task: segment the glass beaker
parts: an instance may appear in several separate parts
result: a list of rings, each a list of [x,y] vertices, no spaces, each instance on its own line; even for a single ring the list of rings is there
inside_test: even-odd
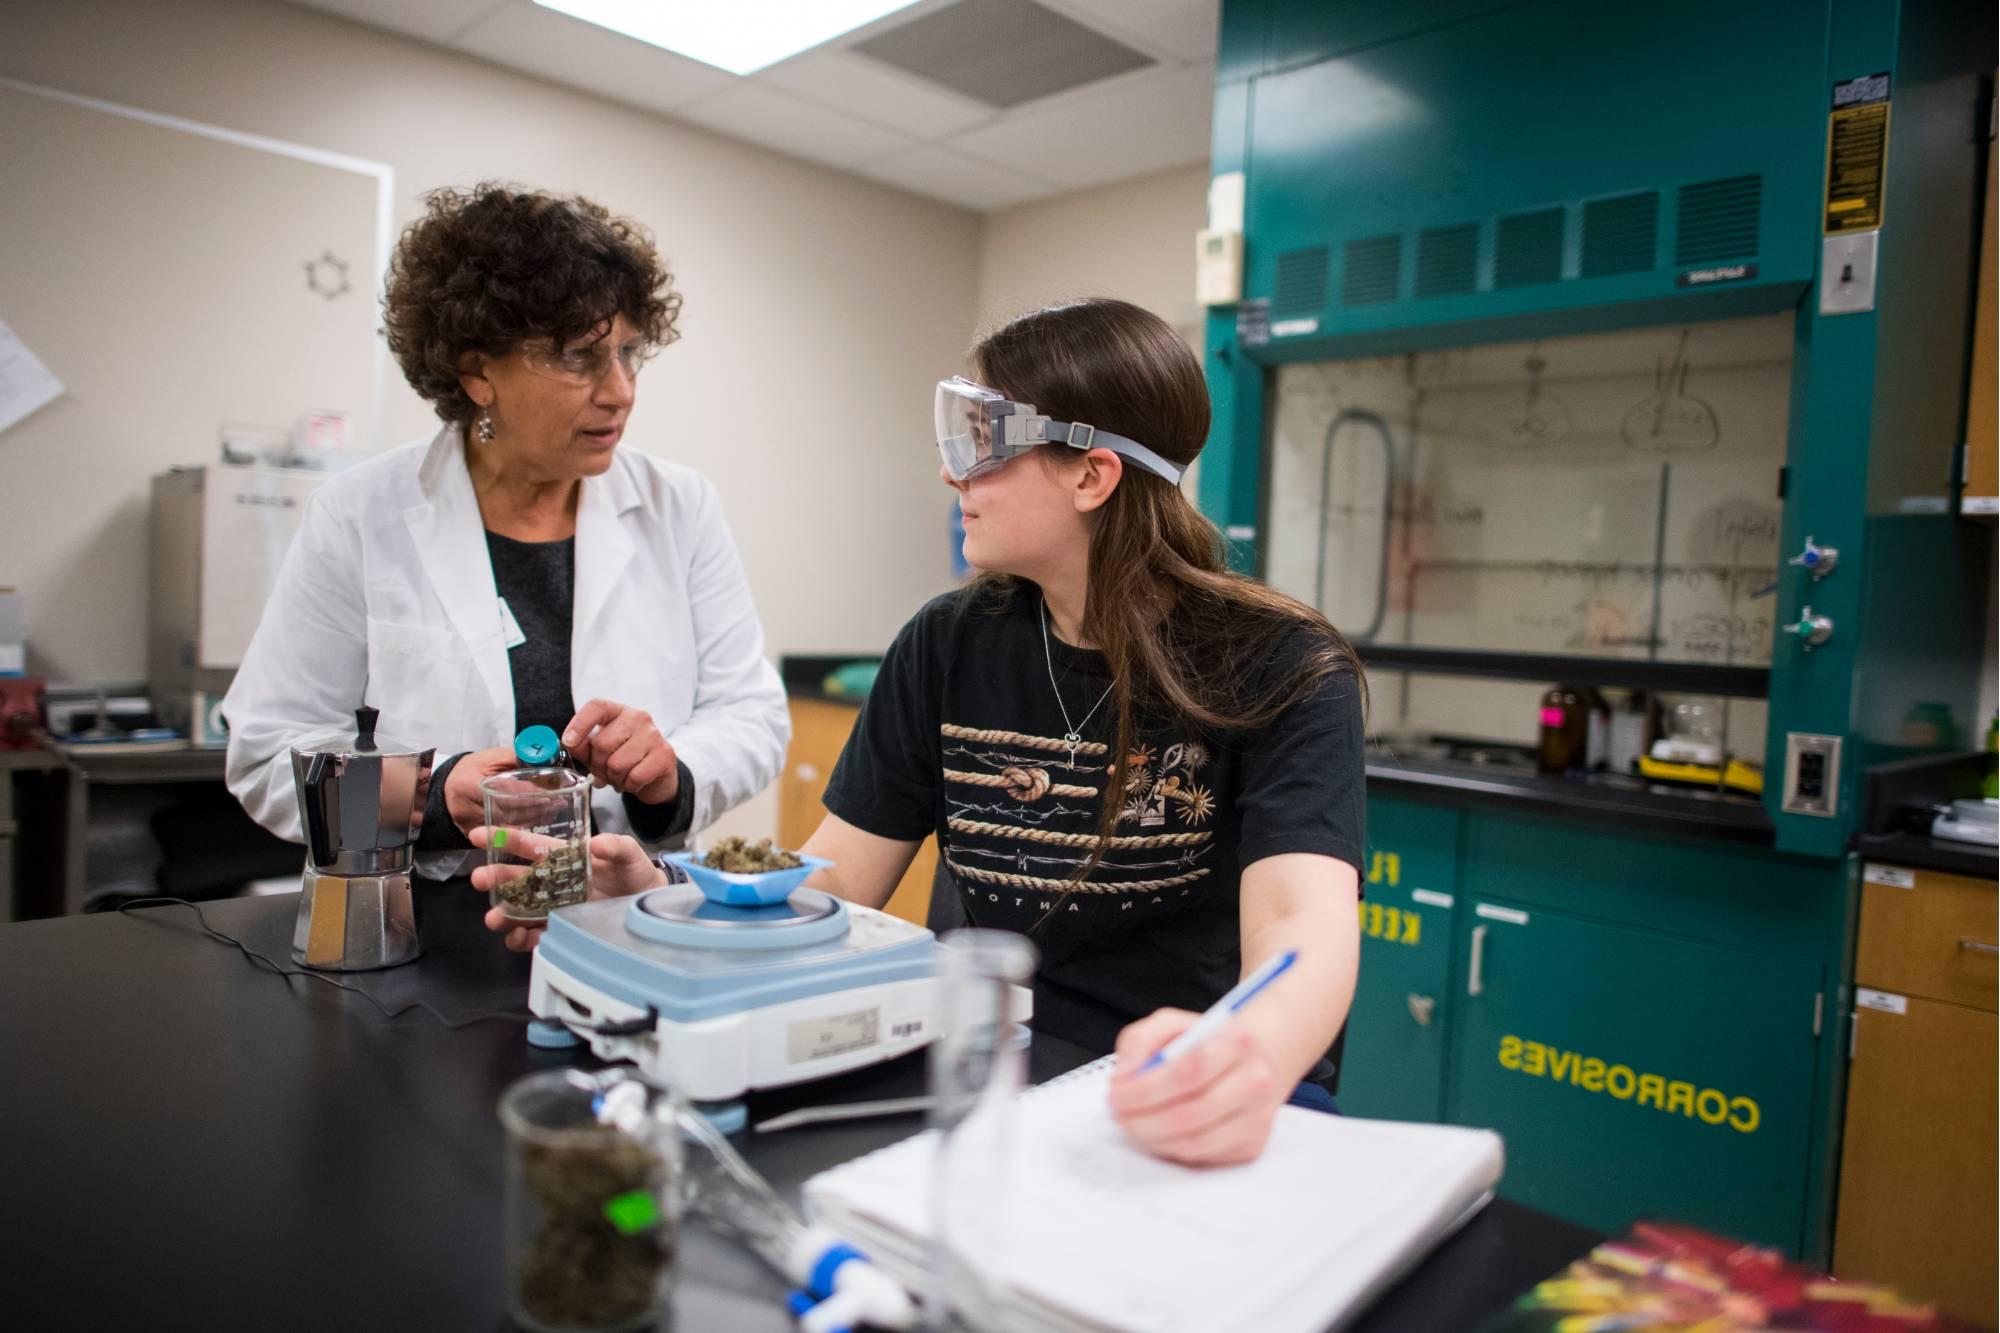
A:
[[[1716,712],[1712,701],[1702,697],[1684,697],[1675,704],[1671,714],[1670,730],[1676,737],[1697,745],[1713,745],[1718,743]]]
[[[607,1333],[612,1330],[669,1329],[679,1208],[681,1145],[674,1109],[667,1095],[633,1078],[628,1070],[551,1070],[514,1082],[500,1098],[498,1113],[507,1133],[504,1238],[509,1313],[522,1327],[542,1333]]]
[[[931,1258],[925,1304],[925,1327],[935,1330],[985,1330],[999,1327],[1008,1283],[1010,1133],[1014,1099],[1025,1081],[1029,1038],[1027,1028],[1011,1020],[1013,989],[1031,984],[1038,954],[1025,937],[1002,931],[970,929],[949,932],[940,940],[939,1017],[942,1032],[931,1048],[929,1066],[933,1104],[929,1119],[936,1136],[931,1189]]]
[[[512,770],[490,776],[480,783],[489,835],[487,864],[505,868],[491,891],[491,902],[513,920],[540,920],[554,909],[585,901],[588,896],[591,780],[567,768],[538,767]]]
[[[1673,762],[1715,766],[1721,764],[1723,757],[1723,740],[1727,711],[1727,700],[1703,696],[1681,696],[1664,716],[1664,743],[1657,747],[1655,757],[1668,759]]]

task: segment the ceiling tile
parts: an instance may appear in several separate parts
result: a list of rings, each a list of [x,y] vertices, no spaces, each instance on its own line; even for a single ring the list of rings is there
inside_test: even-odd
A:
[[[736,76],[540,6],[518,1],[501,7],[454,40],[454,48],[599,95],[659,111],[674,111],[694,100],[740,82]]]
[[[1083,188],[1207,159],[1214,71],[1205,65],[1130,76],[1100,90],[1067,95],[1043,108],[1020,110],[998,121],[960,133],[943,142],[943,147],[964,149],[969,155],[1066,188]]]
[[[915,144],[913,138],[755,83],[740,81],[733,87],[675,111],[675,116],[728,135],[840,167],[850,167],[862,160],[884,156]]]
[[[849,50],[995,107],[1015,108],[1040,99],[1102,81],[1157,63],[1153,58],[1035,0],[959,0],[955,4],[862,40]]]
[[[527,2],[523,0],[427,0],[419,5],[403,0],[292,0],[297,4],[434,42],[446,40],[475,20],[504,5]]]
[[[981,211],[1002,208],[1058,192],[1057,186],[970,158],[944,147],[923,146],[853,167],[856,172],[961,207]]]
[[[1217,52],[1221,0],[1042,0],[1047,3],[1136,46],[1187,63],[1210,61]]]
[[[752,77],[754,82],[775,86],[799,96],[924,140],[944,137],[992,118],[993,109],[915,80],[881,65],[837,50],[812,51],[780,63]]]

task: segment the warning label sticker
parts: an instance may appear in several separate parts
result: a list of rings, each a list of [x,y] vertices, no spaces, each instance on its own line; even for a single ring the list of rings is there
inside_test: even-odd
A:
[[[1890,109],[1888,73],[1882,73],[1834,84],[1829,124],[1824,229],[1826,236],[1878,228],[1882,225],[1884,176]]]

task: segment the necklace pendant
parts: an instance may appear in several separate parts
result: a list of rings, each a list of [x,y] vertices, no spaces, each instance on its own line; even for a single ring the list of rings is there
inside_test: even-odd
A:
[[[1075,762],[1077,753],[1081,743],[1081,738],[1079,734],[1073,731],[1065,734],[1064,740],[1069,750],[1068,768],[1073,771],[1076,767]]]

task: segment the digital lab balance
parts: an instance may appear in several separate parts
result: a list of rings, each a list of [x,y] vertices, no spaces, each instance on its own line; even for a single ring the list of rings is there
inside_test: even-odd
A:
[[[561,1025],[605,1060],[630,1060],[645,1074],[699,1102],[729,1101],[753,1090],[813,1080],[900,1056],[926,1045],[938,1034],[935,939],[925,928],[807,887],[770,906],[733,906],[710,900],[694,883],[667,884],[634,897],[593,901],[555,910],[534,955],[528,1001],[536,1018]]]

